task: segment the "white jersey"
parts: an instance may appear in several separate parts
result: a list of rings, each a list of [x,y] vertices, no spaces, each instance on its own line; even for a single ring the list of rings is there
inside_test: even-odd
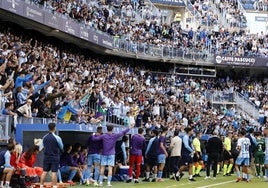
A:
[[[268,137],[266,137],[265,140],[265,156],[268,157]]]
[[[251,144],[249,138],[243,137],[244,138],[239,138],[238,141],[237,147],[238,145],[241,149],[240,150],[240,152],[238,156],[240,158],[250,158],[250,155],[249,148]]]

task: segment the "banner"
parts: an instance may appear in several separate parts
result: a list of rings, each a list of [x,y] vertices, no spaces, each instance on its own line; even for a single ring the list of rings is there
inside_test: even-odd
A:
[[[180,0],[150,0],[154,3],[163,4],[167,4],[181,6],[185,6],[185,5],[184,1]]]
[[[79,37],[85,40],[89,40],[89,29],[88,29],[84,26],[80,26],[80,33]]]
[[[59,30],[63,29],[63,22],[64,22],[63,18],[59,17],[58,15],[54,14],[45,13],[44,18],[44,24],[56,29],[60,29]]]
[[[261,57],[249,57],[231,56],[219,55],[215,55],[214,62],[215,64],[220,65],[224,65],[241,66],[249,66],[264,67],[268,67],[268,63],[267,58]]]
[[[23,8],[24,2],[23,2],[20,0],[3,0],[2,3],[2,8],[9,11],[19,15],[23,15],[23,10],[24,10]]]
[[[39,8],[35,6],[27,4],[25,4],[26,6],[24,8],[24,17],[28,18],[29,19],[33,20],[37,22],[42,23],[44,22],[44,12]]]
[[[34,4],[25,2],[20,0],[0,0],[0,8],[10,12],[26,18],[40,23],[58,30],[69,34],[79,38],[90,42],[106,48],[113,49],[113,37],[107,35],[107,33],[103,33],[99,31],[95,31],[95,30],[79,23],[75,20],[72,19],[67,16],[65,17],[56,13],[52,13],[45,9],[39,8],[39,5]]]
[[[63,27],[62,31],[68,33],[72,35],[77,36],[79,35],[79,30],[78,32],[79,26],[76,22],[71,19],[66,19],[64,20],[63,21]]]

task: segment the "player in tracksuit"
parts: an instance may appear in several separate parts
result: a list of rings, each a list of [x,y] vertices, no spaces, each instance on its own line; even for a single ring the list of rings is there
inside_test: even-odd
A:
[[[145,154],[146,164],[146,178],[142,181],[147,182],[151,181],[150,180],[149,178],[150,172],[150,171],[153,167],[154,171],[154,178],[153,176],[152,182],[156,182],[157,175],[158,157],[158,150],[160,146],[158,135],[159,134],[158,130],[154,129],[152,132],[152,137],[149,141]]]
[[[182,156],[180,164],[181,164],[180,169],[180,177],[181,179],[184,174],[182,172],[186,166],[188,166],[189,174],[189,181],[196,181],[193,177],[192,172],[193,174],[193,158],[195,151],[192,145],[192,141],[191,137],[193,134],[193,129],[189,127],[186,127],[185,129],[186,135],[184,135],[182,141],[183,139],[182,152]]]

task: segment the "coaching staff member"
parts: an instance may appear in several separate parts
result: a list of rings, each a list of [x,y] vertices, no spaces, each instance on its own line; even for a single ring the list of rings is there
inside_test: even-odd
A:
[[[218,131],[216,130],[214,130],[213,135],[210,139],[209,137],[208,143],[207,141],[206,151],[208,155],[207,167],[206,172],[206,178],[204,179],[210,179],[210,167],[213,162],[213,178],[216,178],[217,171],[217,167],[219,156],[222,154],[223,150],[223,145],[222,141],[218,136]]]
[[[52,176],[51,174],[53,188],[57,188],[57,174],[60,162],[60,151],[63,150],[63,146],[62,139],[58,136],[55,134],[56,128],[56,124],[54,123],[49,123],[48,125],[49,133],[44,136],[43,139],[44,154],[43,167],[43,172],[40,179],[40,188],[43,188],[44,186],[44,181],[47,174],[50,170],[52,172]]]

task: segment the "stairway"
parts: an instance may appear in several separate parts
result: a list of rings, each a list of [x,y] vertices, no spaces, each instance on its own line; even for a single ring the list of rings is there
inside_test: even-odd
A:
[[[234,99],[237,105],[238,111],[246,113],[246,115],[250,118],[252,122],[251,123],[255,125],[259,125],[258,121],[259,117],[259,111],[253,103],[245,98],[243,95],[237,92],[234,95]]]

